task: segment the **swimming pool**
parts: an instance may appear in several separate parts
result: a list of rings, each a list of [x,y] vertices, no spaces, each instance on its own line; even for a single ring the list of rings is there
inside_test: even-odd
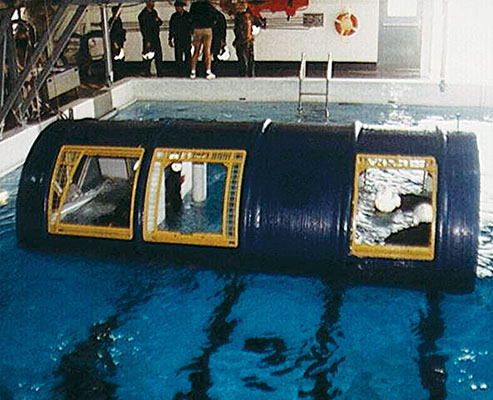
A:
[[[319,279],[281,275],[224,273],[185,266],[146,264],[124,259],[116,262],[72,255],[33,253],[17,248],[15,237],[15,192],[20,173],[19,169],[0,180],[0,190],[11,191],[12,199],[7,206],[0,208],[1,298],[0,398],[89,398],[154,399],[296,399],[424,399],[490,399],[492,394],[493,343],[488,332],[493,319],[491,311],[493,287],[491,278],[478,278],[475,291],[463,296],[375,286],[336,287]],[[345,122],[357,119],[370,124],[397,124],[418,127],[443,126],[454,130],[459,112],[461,129],[477,131],[481,150],[482,184],[481,204],[480,273],[484,277],[493,271],[493,222],[492,163],[484,150],[489,149],[493,125],[490,110],[410,108],[390,104],[385,106],[341,105],[331,106],[331,122]],[[136,103],[121,112],[116,118],[150,119],[173,117],[208,119],[273,119],[291,123],[297,120],[296,105],[289,103],[253,105],[246,103]],[[321,109],[314,105],[307,108],[306,119],[325,123]]]

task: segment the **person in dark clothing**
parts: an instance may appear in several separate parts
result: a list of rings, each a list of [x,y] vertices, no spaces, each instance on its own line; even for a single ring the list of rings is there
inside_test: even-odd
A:
[[[154,59],[156,64],[156,70],[159,77],[162,73],[162,51],[159,31],[163,21],[159,17],[157,11],[154,9],[155,1],[147,1],[146,6],[140,13],[138,17],[139,25],[143,40],[143,56],[145,60],[145,72],[147,76],[150,76],[150,72],[152,59]]]
[[[431,223],[420,223],[419,225],[407,228],[390,234],[385,240],[385,244],[401,245],[408,246],[428,246],[430,241],[431,233]]]
[[[121,18],[119,14],[120,7],[114,6],[112,9],[112,16],[108,22],[110,29],[111,52],[114,61],[118,61],[123,60],[124,56],[123,49],[126,38],[126,31],[123,27],[123,23]]]
[[[15,22],[17,26],[14,31],[15,47],[16,54],[17,58],[17,65],[23,70],[30,56],[34,52],[35,40],[35,36],[33,27],[27,22],[18,18]]]
[[[182,211],[182,207],[183,203],[181,195],[181,163],[174,163],[165,168],[165,186],[166,220],[167,225],[171,228],[176,228]]]
[[[192,29],[194,52],[191,61],[191,68],[190,79],[196,79],[196,67],[202,48],[204,53],[206,68],[206,77],[208,80],[216,78],[212,72],[211,67],[211,55],[212,33],[212,29],[216,22],[217,15],[216,11],[209,1],[210,0],[198,0],[191,5],[190,12],[192,24]]]
[[[241,1],[237,3],[234,18],[234,29],[235,37],[233,45],[235,47],[239,64],[239,76],[243,76],[254,77],[254,49],[253,26],[263,26],[264,22],[253,14],[249,8],[246,1]]]
[[[115,6],[112,9],[112,16],[108,22],[110,29],[110,33],[111,51],[115,76],[115,79],[120,79],[123,69],[123,65],[125,55],[124,52],[124,43],[126,39],[126,31],[123,27],[123,23],[119,14],[120,8],[121,7]]]
[[[191,21],[190,14],[184,10],[185,2],[177,0],[174,4],[176,12],[171,15],[169,23],[169,33],[168,42],[170,47],[174,47],[175,62],[177,71],[180,75],[189,73],[191,53]]]
[[[213,36],[212,41],[211,50],[213,61],[212,61],[214,69],[215,69],[219,60],[218,55],[222,54],[226,45],[226,32],[227,26],[225,17],[219,10],[215,9],[216,13],[216,22],[213,28]]]

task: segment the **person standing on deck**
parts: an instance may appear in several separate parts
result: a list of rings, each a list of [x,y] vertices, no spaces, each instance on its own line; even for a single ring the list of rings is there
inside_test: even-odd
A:
[[[174,4],[176,11],[171,16],[169,23],[169,32],[168,43],[170,47],[174,47],[175,63],[177,72],[181,75],[185,75],[189,74],[190,70],[191,46],[191,23],[190,14],[184,9],[185,1],[177,0]]]
[[[194,50],[191,62],[191,68],[190,79],[196,79],[196,67],[202,48],[204,53],[206,68],[206,79],[210,80],[216,77],[212,72],[211,67],[211,53],[212,35],[213,37],[212,29],[216,23],[217,14],[215,8],[210,4],[209,0],[198,0],[192,4],[190,11],[192,26],[193,44]]]
[[[212,55],[213,59],[212,63],[214,68],[215,69],[219,60],[218,55],[223,54],[226,44],[226,34],[227,28],[226,19],[224,15],[217,9],[215,9],[217,17],[216,23],[213,28],[213,36],[211,48]]]
[[[150,76],[151,63],[153,59],[155,59],[157,75],[161,77],[162,71],[162,51],[160,37],[160,27],[163,22],[159,17],[157,11],[154,9],[155,3],[154,1],[146,1],[146,7],[139,13],[138,18],[140,30],[143,38],[143,52],[142,52],[145,62],[145,72],[147,76]]]
[[[110,27],[110,33],[111,51],[115,73],[115,79],[117,79],[121,76],[122,65],[125,56],[124,51],[124,43],[126,39],[126,31],[123,27],[123,23],[119,12],[121,7],[115,6],[112,9],[112,17],[109,19],[108,24]]]
[[[254,48],[253,25],[260,26],[265,25],[264,21],[254,15],[248,7],[248,3],[244,0],[240,0],[236,5],[234,17],[234,29],[235,37],[233,45],[235,47],[239,64],[239,76],[243,76],[254,77]]]

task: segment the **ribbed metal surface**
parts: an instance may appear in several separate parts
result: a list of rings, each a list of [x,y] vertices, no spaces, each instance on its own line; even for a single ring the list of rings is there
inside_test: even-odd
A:
[[[346,238],[345,221],[349,214],[348,206],[353,174],[353,126],[327,128],[322,126],[274,125],[258,140],[255,162],[251,160],[250,178],[252,183],[247,187],[249,194],[245,210],[246,214],[245,233],[245,245],[248,256],[256,259],[260,262],[264,259],[275,259],[281,264],[302,265],[302,269],[320,268],[319,261],[327,262],[342,260],[347,249],[343,247]],[[327,264],[322,268],[330,268]]]

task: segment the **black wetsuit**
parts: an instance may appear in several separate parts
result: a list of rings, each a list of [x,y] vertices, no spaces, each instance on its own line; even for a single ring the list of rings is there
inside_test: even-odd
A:
[[[227,28],[225,16],[218,10],[216,10],[217,17],[215,25],[213,27],[213,36],[211,48],[211,52],[213,59],[213,64],[215,64],[219,61],[217,57],[226,44],[226,30]]]
[[[123,27],[122,21],[120,17],[115,18],[111,17],[108,23],[111,28],[110,30],[110,34],[111,48],[112,56],[118,55],[120,51],[123,47],[126,39],[126,31]]]
[[[124,59],[115,60],[114,57],[120,54],[120,51],[123,49],[126,38],[126,31],[123,27],[123,23],[120,17],[114,18],[114,16],[109,19],[110,32],[111,52],[113,60],[113,64],[115,76],[115,79],[119,79],[121,77],[123,68],[123,63]]]
[[[183,13],[176,12],[172,14],[169,24],[169,41],[173,40],[174,51],[176,66],[179,73],[188,75],[190,66],[191,50],[191,19],[190,14],[186,11],[181,12]]]
[[[420,223],[419,225],[407,228],[397,232],[395,232],[388,236],[385,240],[385,244],[390,244],[408,246],[428,246],[430,241],[431,233],[431,223]]]
[[[168,215],[171,213],[175,214],[180,212],[182,207],[181,188],[181,176],[180,172],[175,172],[171,169],[167,169],[166,172],[165,188],[166,192],[166,203]]]
[[[162,73],[162,57],[163,59],[160,37],[160,26],[162,25],[162,21],[159,17],[156,9],[148,10],[146,6],[139,14],[138,18],[140,30],[143,38],[143,54],[152,51],[155,53],[154,59],[156,63],[156,69],[159,77]],[[147,75],[150,75],[151,61],[153,60],[145,60],[145,71]]]

